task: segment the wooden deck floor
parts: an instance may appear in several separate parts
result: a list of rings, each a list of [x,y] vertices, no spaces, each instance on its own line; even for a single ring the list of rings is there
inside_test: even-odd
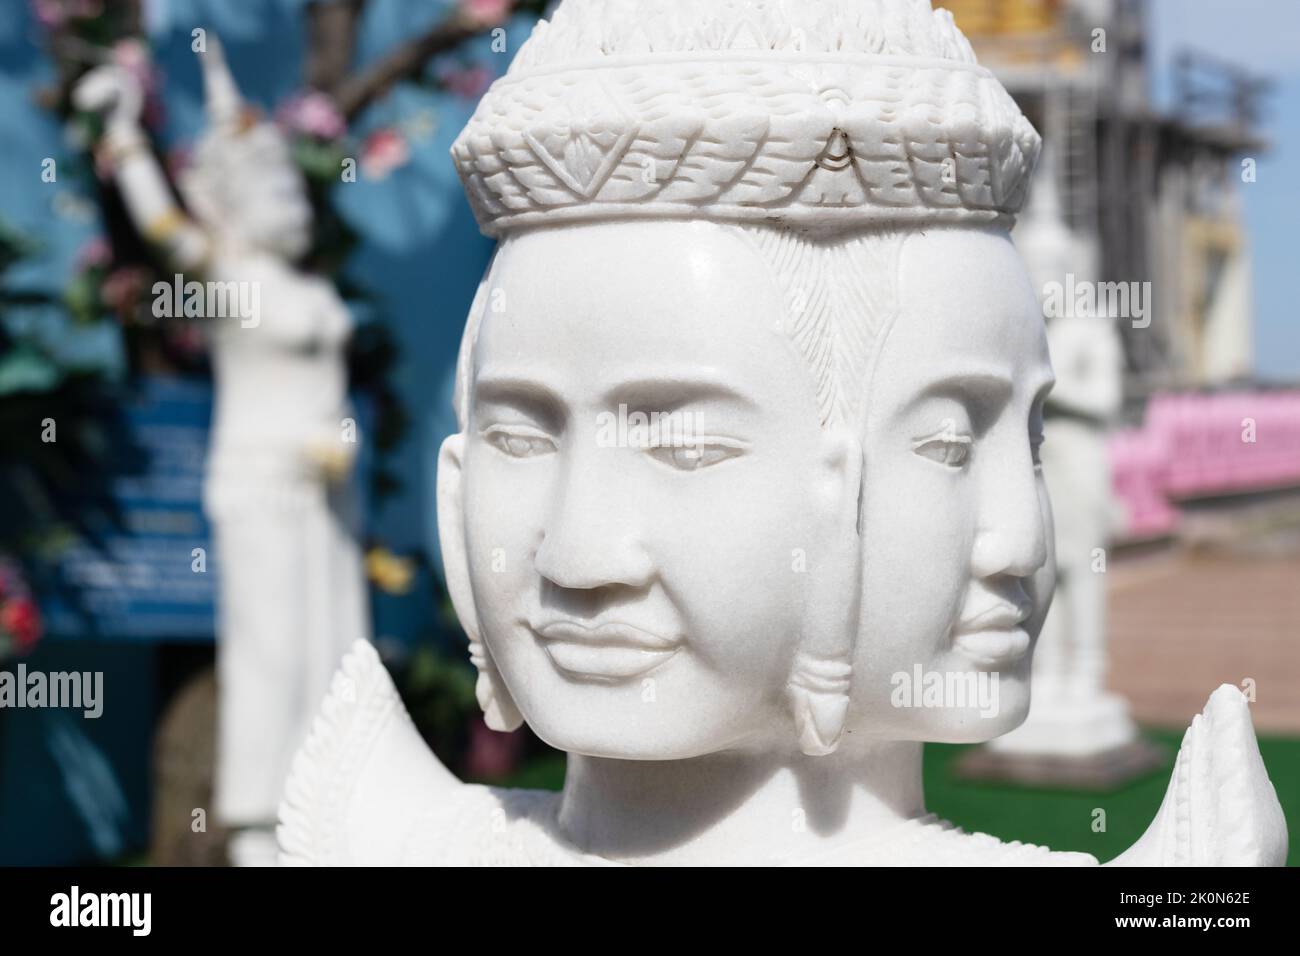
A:
[[[1203,552],[1192,549],[1175,549],[1156,556],[1112,566],[1109,576],[1110,610],[1110,685],[1129,700],[1135,720],[1155,726],[1184,727],[1203,707],[1210,693],[1223,682],[1239,685],[1248,677],[1256,682],[1256,699],[1251,711],[1259,734],[1300,735],[1300,554]]]

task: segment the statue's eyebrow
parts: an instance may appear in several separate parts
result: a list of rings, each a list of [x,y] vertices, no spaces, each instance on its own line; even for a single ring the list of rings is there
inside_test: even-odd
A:
[[[490,403],[510,406],[535,415],[548,421],[563,421],[566,405],[559,395],[547,385],[533,378],[508,374],[495,374],[489,371],[475,377],[472,396],[474,403]]]
[[[963,401],[973,398],[987,405],[1002,405],[1010,398],[1014,391],[1013,379],[1007,373],[991,370],[965,369],[937,378],[926,384],[910,405],[918,403],[932,397],[951,397]]]
[[[750,410],[759,408],[758,402],[741,387],[713,377],[704,378],[697,375],[675,375],[671,373],[618,382],[605,393],[604,400],[610,406],[622,404],[638,409],[668,412],[685,405],[705,401],[728,401]]]

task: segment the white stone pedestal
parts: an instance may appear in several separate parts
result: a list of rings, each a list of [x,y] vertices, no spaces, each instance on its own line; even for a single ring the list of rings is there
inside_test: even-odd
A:
[[[1130,717],[1126,701],[1113,693],[1103,692],[1073,699],[1059,694],[1039,695],[1037,686],[1027,721],[1019,728],[967,754],[958,762],[957,772],[965,778],[989,781],[1004,781],[1023,785],[1109,791],[1160,767],[1167,759],[1163,749],[1143,738]]]
[[[1130,718],[1126,702],[1116,694],[1106,693],[1079,700],[1040,698],[1036,687],[1029,717],[1021,727],[988,743],[990,749],[1004,754],[1035,755],[1087,758],[1135,743],[1138,736],[1137,727]],[[1040,699],[1045,706],[1036,706]]]

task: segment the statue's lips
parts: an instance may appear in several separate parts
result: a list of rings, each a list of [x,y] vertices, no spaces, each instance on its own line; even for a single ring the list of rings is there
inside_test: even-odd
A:
[[[682,645],[679,639],[665,637],[626,623],[610,622],[589,626],[570,620],[555,620],[531,627],[556,668],[572,677],[601,681],[626,680],[643,674],[670,659]]]
[[[1023,628],[1000,630],[989,630],[965,633],[957,635],[954,640],[954,646],[979,665],[994,667],[1012,663],[1020,659],[1027,652],[1030,642],[1029,635]]]
[[[1012,663],[1024,656],[1030,646],[1030,639],[1026,630],[1020,626],[1032,613],[1032,604],[1025,602],[1001,603],[966,618],[959,624],[954,635],[954,646],[978,664],[985,666],[1000,666]]]

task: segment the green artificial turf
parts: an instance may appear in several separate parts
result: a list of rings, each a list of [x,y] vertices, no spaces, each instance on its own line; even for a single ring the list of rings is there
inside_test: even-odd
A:
[[[967,746],[929,744],[925,749],[924,773],[927,808],[967,830],[985,832],[1005,840],[1016,839],[1061,850],[1088,852],[1106,863],[1137,840],[1153,819],[1165,793],[1182,732],[1148,730],[1147,736],[1167,749],[1165,766],[1111,793],[1036,789],[1000,784],[979,783],[956,779],[952,766]],[[1290,842],[1288,866],[1300,865],[1297,845],[1300,823],[1300,740],[1289,738],[1259,738],[1261,754],[1287,820]],[[1105,829],[1094,832],[1094,819],[1104,822]]]
[[[1165,793],[1182,732],[1148,731],[1147,736],[1167,749],[1165,766],[1114,792],[1106,794],[1049,790],[957,780],[952,766],[967,746],[932,744],[925,747],[924,774],[927,809],[971,832],[984,832],[1000,838],[1049,846],[1053,849],[1088,852],[1104,863],[1134,843],[1150,824]],[[1300,738],[1259,738],[1260,751],[1285,813],[1291,838],[1288,866],[1300,864]],[[535,759],[517,771],[505,785],[559,790],[564,778],[564,755],[555,753]],[[1104,830],[1094,830],[1094,821],[1104,822]]]

